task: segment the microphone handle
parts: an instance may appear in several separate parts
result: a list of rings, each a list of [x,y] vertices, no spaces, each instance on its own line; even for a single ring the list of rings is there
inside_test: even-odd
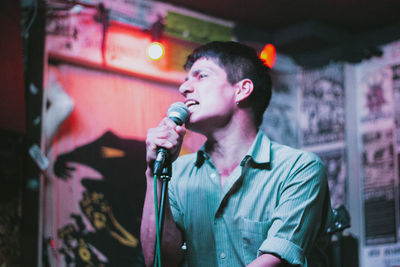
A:
[[[157,156],[154,165],[154,175],[158,175],[157,176],[161,175],[162,170],[166,161],[168,157],[168,150],[162,147],[159,147],[157,150]]]

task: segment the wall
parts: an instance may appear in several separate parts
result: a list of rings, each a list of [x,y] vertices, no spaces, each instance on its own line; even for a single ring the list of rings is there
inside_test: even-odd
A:
[[[356,91],[357,137],[358,147],[357,151],[359,171],[359,198],[352,201],[360,201],[361,214],[360,229],[361,260],[362,266],[400,266],[399,217],[399,174],[398,170],[400,150],[400,93],[399,76],[400,54],[400,42],[395,42],[382,47],[383,53],[382,57],[364,61],[353,67],[354,75],[348,79],[353,79]]]
[[[398,168],[400,156],[400,42],[395,42],[381,47],[384,53],[382,57],[369,59],[357,64],[333,63],[320,69],[304,70],[286,60],[284,70],[278,68],[274,73],[274,95],[262,126],[271,138],[283,143],[315,152],[321,157],[327,167],[332,206],[345,205],[351,216],[351,227],[343,233],[348,236],[353,236],[358,239],[360,266],[396,266],[400,265],[399,218],[399,173]]]
[[[391,266],[400,264],[399,222],[398,159],[400,128],[400,104],[399,68],[394,67],[400,64],[400,43],[392,43],[383,47],[384,53],[382,57],[363,61],[359,64],[333,63],[320,69],[306,70],[294,64],[290,59],[280,55],[272,72],[274,81],[274,95],[261,128],[273,139],[282,143],[314,152],[319,155],[326,164],[331,195],[332,207],[344,204],[351,214],[352,226],[344,233],[356,237],[359,242],[360,266]],[[164,62],[159,66],[138,55],[140,47],[150,42],[150,37],[137,30],[122,30],[121,24],[111,24],[108,40],[102,39],[102,24],[86,18],[95,16],[95,9],[85,11],[48,24],[47,51],[51,60],[57,60],[62,66],[53,66],[46,72],[50,83],[50,72],[60,72],[59,77],[69,77],[59,81],[73,101],[74,109],[55,136],[55,139],[46,137],[43,142],[51,163],[55,164],[59,156],[72,153],[76,157],[81,148],[101,139],[109,126],[127,143],[135,139],[143,141],[148,124],[132,125],[123,122],[123,115],[118,115],[117,108],[125,107],[130,117],[134,112],[125,101],[148,101],[150,95],[134,98],[146,90],[155,96],[158,87],[168,87],[165,93],[174,95],[164,98],[174,102],[178,97],[173,88],[180,82],[184,75]],[[57,237],[58,230],[68,230],[67,226],[73,223],[75,232],[91,235],[102,230],[82,204],[85,199],[85,190],[91,192],[95,189],[83,179],[108,180],[104,174],[85,169],[80,166],[74,166],[78,171],[71,177],[63,179],[57,174],[51,173],[42,179],[42,187],[48,194],[43,203],[51,205],[43,208],[50,219],[44,223],[45,247],[51,262],[66,262],[68,245],[61,235]],[[169,10],[163,4],[152,10],[150,6],[143,3],[131,10],[124,10],[122,2],[113,7],[113,12],[122,12],[140,27],[149,27],[157,12],[166,15]],[[80,212],[85,220],[87,229],[77,229],[78,220],[67,216]],[[73,204],[64,203],[58,194],[72,195]],[[177,42],[185,52],[195,44]],[[162,117],[167,104],[163,102],[158,108],[158,116]],[[101,251],[96,254],[99,262],[107,261]],[[101,103],[102,96],[119,104]],[[107,216],[107,227],[116,227],[111,219]],[[113,155],[126,155],[120,151],[106,150]],[[105,72],[119,72],[113,77],[106,78]],[[115,91],[127,97],[117,101]],[[178,27],[175,32],[187,34],[187,30]],[[79,75],[87,82],[81,84],[76,82]],[[202,40],[203,36],[192,36],[190,40]],[[66,204],[68,212],[59,213]],[[143,118],[135,118],[131,121],[143,122]],[[86,243],[91,242],[88,236],[83,236]],[[43,116],[52,114],[46,109]],[[50,92],[49,86],[46,90],[47,97]],[[93,118],[85,116],[93,112]],[[132,15],[136,10],[140,16]],[[52,248],[51,239],[56,242]],[[70,67],[69,63],[80,67]],[[147,88],[140,89],[141,84]],[[103,106],[108,112],[102,111]]]
[[[18,1],[1,1],[0,8],[0,23],[3,27],[0,27],[0,36],[2,36],[0,43],[0,56],[2,61],[0,75],[0,129],[4,129],[20,133],[26,133],[26,127],[25,101],[24,82],[24,74],[22,50],[22,35],[20,23],[20,6]]]

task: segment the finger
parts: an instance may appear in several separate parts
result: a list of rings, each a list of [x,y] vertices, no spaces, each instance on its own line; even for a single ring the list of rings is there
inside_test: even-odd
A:
[[[177,140],[162,139],[158,139],[157,142],[157,148],[160,147],[162,147],[168,149],[168,150],[171,149],[176,146],[178,142],[177,141]]]
[[[160,137],[155,137],[150,139],[150,137],[146,142],[146,150],[148,154],[155,154],[158,147],[162,147],[169,148],[174,145],[177,141],[177,137],[173,138],[170,136],[164,136]]]
[[[157,146],[153,141],[147,140],[146,141],[146,149],[148,152],[155,151],[157,147]]]
[[[180,135],[173,129],[168,128],[168,126],[160,126],[157,130],[153,132],[148,135],[148,144],[154,144],[157,146],[162,146],[162,143],[159,142],[164,142],[164,140],[169,140],[167,141],[173,142],[180,139]]]
[[[176,129],[176,131],[181,138],[183,138],[186,133],[186,128],[183,126],[177,126]]]
[[[177,138],[178,134],[175,129],[170,126],[163,124],[165,125],[161,125],[155,128],[149,129],[147,136],[147,141],[145,141],[149,144],[152,143],[157,139],[172,139]]]
[[[169,118],[167,117],[166,117],[161,121],[159,126],[167,126],[169,128],[174,129],[176,127],[176,123]]]
[[[156,157],[157,151],[158,148],[161,147],[166,148],[164,149],[170,150],[177,146],[178,142],[177,140],[159,139],[155,139],[154,142],[148,145],[146,151],[146,158],[148,163],[150,163],[154,161]]]

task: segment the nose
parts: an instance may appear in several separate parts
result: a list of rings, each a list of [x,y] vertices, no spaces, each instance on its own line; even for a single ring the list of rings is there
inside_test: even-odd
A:
[[[181,84],[179,88],[179,91],[181,95],[186,96],[187,93],[193,92],[193,87],[189,80],[187,80]]]

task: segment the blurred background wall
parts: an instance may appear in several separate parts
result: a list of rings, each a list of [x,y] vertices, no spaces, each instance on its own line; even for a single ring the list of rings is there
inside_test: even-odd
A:
[[[379,2],[315,1],[303,0],[296,4],[250,1],[245,5],[240,1],[222,1],[218,5],[211,1],[197,1],[47,0],[25,0],[20,2],[8,0],[1,3],[1,36],[0,159],[2,181],[0,203],[0,266],[143,266],[139,230],[144,193],[145,147],[144,142],[147,130],[158,123],[171,103],[182,99],[177,90],[185,75],[182,66],[191,50],[201,44],[215,40],[236,40],[252,46],[261,54],[267,44],[273,45],[264,50],[273,78],[273,97],[264,117],[261,129],[276,141],[317,153],[326,164],[333,208],[343,205],[349,212],[352,226],[332,237],[336,248],[343,250],[338,255],[342,266],[400,266],[399,215],[400,104],[400,35],[396,13],[399,7],[396,1]],[[205,139],[191,131],[186,137],[182,153],[195,152]],[[154,41],[163,44],[163,55],[159,60],[149,59],[148,48]]]

